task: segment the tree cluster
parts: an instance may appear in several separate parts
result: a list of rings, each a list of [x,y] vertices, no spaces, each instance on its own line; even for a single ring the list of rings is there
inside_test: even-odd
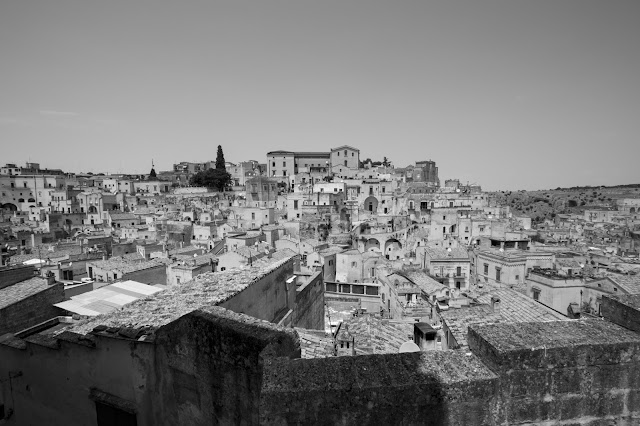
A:
[[[226,171],[224,155],[221,146],[218,144],[215,168],[200,172],[194,175],[190,179],[190,185],[195,186],[202,186],[215,189],[218,191],[223,191],[231,184],[232,180],[231,175]]]
[[[190,178],[190,185],[195,186],[202,186],[215,189],[218,191],[222,191],[232,183],[231,175],[224,169],[208,169],[208,170],[197,173]]]

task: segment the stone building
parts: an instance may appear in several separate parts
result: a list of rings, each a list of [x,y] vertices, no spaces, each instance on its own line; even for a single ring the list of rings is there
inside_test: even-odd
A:
[[[425,247],[424,254],[423,268],[435,279],[451,289],[463,290],[468,290],[470,285],[470,260],[469,255],[466,249],[461,248]]]
[[[330,163],[332,167],[340,166],[351,169],[358,169],[360,162],[360,150],[356,148],[346,145],[345,145],[331,149],[330,158]]]

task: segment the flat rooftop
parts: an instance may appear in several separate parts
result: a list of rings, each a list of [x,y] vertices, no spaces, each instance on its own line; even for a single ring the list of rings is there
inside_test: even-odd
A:
[[[78,315],[89,316],[96,316],[111,312],[137,300],[162,291],[161,288],[129,280],[122,282],[116,283],[85,293],[76,296],[72,296],[70,300],[65,301],[55,304],[55,306]]]

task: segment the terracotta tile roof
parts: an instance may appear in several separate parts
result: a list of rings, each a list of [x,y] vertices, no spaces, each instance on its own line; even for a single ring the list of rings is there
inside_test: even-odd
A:
[[[201,274],[194,279],[176,286],[172,286],[161,292],[126,305],[122,309],[84,321],[72,327],[71,331],[82,334],[88,333],[98,326],[115,327],[125,327],[133,329],[139,329],[143,328],[153,330],[171,322],[184,315],[205,306],[217,305],[224,302],[291,260],[292,256],[280,260],[262,259],[253,263],[251,268],[233,268],[223,272]]]
[[[333,347],[333,339],[331,334],[318,330],[312,330],[299,328],[295,328],[299,336],[301,349],[301,358],[320,358],[334,356]]]
[[[502,323],[541,322],[564,320],[569,320],[565,316],[552,310],[528,297],[511,289],[497,289],[479,297],[478,301],[484,304],[468,307],[454,308],[441,312],[441,316],[460,347],[465,348],[467,344],[468,325]],[[500,305],[499,312],[495,312],[490,305],[492,295],[500,298]]]
[[[450,248],[451,252],[447,249],[440,247],[426,247],[425,252],[430,256],[432,260],[439,260],[460,259],[469,260],[469,255],[466,249],[460,248]]]
[[[415,284],[426,294],[430,294],[437,291],[441,290],[447,287],[443,284],[430,277],[429,275],[422,271],[406,271],[404,274],[407,278]]]
[[[98,268],[109,271],[118,271],[124,274],[156,267],[164,263],[157,259],[152,259],[147,261],[143,260],[142,261],[135,258],[132,259],[119,256],[105,260],[93,261],[89,263],[96,268]]]
[[[355,338],[355,351],[357,355],[374,354],[397,353],[402,344],[411,339],[409,336],[413,336],[413,323],[385,320],[369,315],[364,315],[349,319],[345,322],[347,323],[350,334]]]
[[[607,274],[607,277],[613,281],[621,288],[626,292],[630,294],[640,294],[640,275],[633,275],[611,274]]]
[[[527,296],[519,292],[509,289],[496,289],[487,294],[484,294],[478,298],[478,302],[489,304],[491,303],[491,297],[496,295],[500,300],[500,314],[506,322],[548,321],[559,320],[567,320],[567,317],[547,307]]]

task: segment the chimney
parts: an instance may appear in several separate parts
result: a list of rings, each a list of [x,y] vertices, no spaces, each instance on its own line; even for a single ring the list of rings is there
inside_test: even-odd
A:
[[[492,312],[498,314],[500,314],[500,301],[499,297],[495,296],[492,296],[491,299],[491,304]]]
[[[52,285],[56,283],[56,279],[54,274],[50,271],[47,271],[45,278],[47,282],[48,285]]]

